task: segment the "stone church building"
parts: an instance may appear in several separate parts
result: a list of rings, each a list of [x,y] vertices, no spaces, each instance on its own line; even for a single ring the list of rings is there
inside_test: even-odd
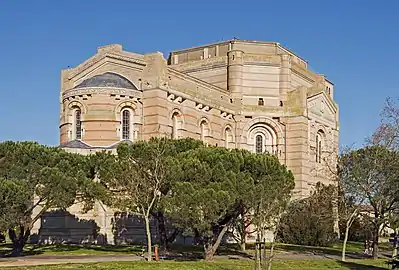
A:
[[[277,43],[234,39],[226,41],[171,52],[166,60],[160,52],[141,54],[124,51],[121,45],[110,45],[98,48],[97,53],[76,67],[62,70],[60,100],[60,146],[68,151],[85,154],[106,149],[113,151],[121,141],[146,140],[154,136],[168,136],[172,138],[191,137],[202,140],[207,144],[233,148],[242,148],[257,153],[269,153],[274,155],[293,172],[295,179],[295,198],[306,197],[316,182],[330,183],[329,166],[334,164],[338,148],[338,136],[339,130],[338,107],[334,100],[334,85],[326,76],[310,71],[307,61]],[[93,211],[78,217],[94,219],[103,234],[109,235],[113,212],[104,205],[97,205]],[[74,214],[79,212],[77,207],[69,212]]]

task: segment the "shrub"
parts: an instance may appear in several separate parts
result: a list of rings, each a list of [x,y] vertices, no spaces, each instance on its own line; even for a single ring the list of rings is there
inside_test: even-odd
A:
[[[315,246],[326,246],[330,245],[335,241],[336,237],[333,231],[334,218],[333,213],[332,196],[334,193],[334,187],[317,184],[315,191],[308,198],[292,202],[287,211],[283,214],[277,234],[277,240],[284,243]]]

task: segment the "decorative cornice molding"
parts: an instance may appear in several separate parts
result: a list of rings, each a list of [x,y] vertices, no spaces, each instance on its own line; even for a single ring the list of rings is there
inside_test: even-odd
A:
[[[222,93],[229,94],[229,93],[227,90],[216,86],[194,77],[176,70],[170,67],[168,67],[168,73],[177,77],[178,78],[193,82],[194,83],[198,86],[200,86],[213,91],[218,91]]]
[[[213,108],[209,106],[201,103],[200,102],[196,102],[196,106],[195,104],[196,109],[204,112],[208,112]]]
[[[167,95],[167,99],[172,102],[180,104],[184,102],[186,99],[181,96],[171,93],[168,93]]]
[[[200,71],[211,70],[219,68],[227,68],[227,63],[220,63],[218,64],[214,64],[206,66],[202,66],[202,65],[197,67],[187,68],[188,69],[183,68],[175,69],[178,70],[185,73],[199,72]]]
[[[336,103],[332,100],[331,96],[330,96],[326,93],[324,89],[321,89],[320,91],[313,93],[312,94],[307,96],[308,102],[308,109],[310,105],[310,107],[313,107],[314,105],[313,101],[316,100],[319,95],[323,95],[323,96],[327,102],[328,106],[335,112],[333,113],[337,113],[338,109],[338,107]]]
[[[303,74],[302,70],[299,70],[291,67],[291,72],[292,72],[312,84],[316,81],[314,78],[311,78],[307,76],[304,74]],[[313,76],[315,76],[314,74]]]
[[[106,58],[107,58],[124,61],[127,62],[140,65],[142,66],[146,66],[146,62],[142,60],[125,55],[123,55],[107,52],[109,53],[99,54],[95,55],[73,69],[71,71],[68,76],[68,79],[72,79],[79,74],[85,70],[100,62],[102,60]]]
[[[142,98],[142,93],[141,91],[125,89],[126,88],[113,88],[93,87],[89,87],[91,88],[87,88],[71,89],[67,90],[62,93],[62,98],[64,99],[75,96],[91,94],[108,94],[123,95],[130,96],[138,98]]]
[[[280,57],[279,56],[271,55],[251,54],[244,54],[244,64],[248,64],[267,65],[279,65],[281,61]]]
[[[227,104],[231,106],[224,106],[214,100],[210,99],[210,100],[189,91],[179,91],[168,88],[161,87],[155,89],[160,89],[166,92],[169,97],[172,94],[177,97],[181,97],[182,99],[187,100],[193,101],[197,103],[205,104],[211,108],[213,108],[233,114],[235,113],[235,111],[232,107],[235,105],[226,103]]]
[[[221,111],[221,112],[220,116],[224,119],[226,119],[230,120],[234,118],[234,114],[226,112],[227,111]]]

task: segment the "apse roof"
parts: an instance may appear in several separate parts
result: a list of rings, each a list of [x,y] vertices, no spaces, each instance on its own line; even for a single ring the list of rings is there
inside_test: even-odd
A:
[[[133,143],[129,140],[123,140],[109,146],[105,146],[101,147],[91,146],[80,140],[71,140],[73,141],[69,141],[60,145],[61,148],[66,148],[85,149],[105,149],[103,150],[110,149],[116,149],[120,143],[126,143],[131,144]]]
[[[92,87],[110,87],[123,88],[137,90],[137,89],[129,80],[124,77],[114,73],[108,72],[102,74],[94,76],[85,80],[73,88],[75,89],[79,88]]]

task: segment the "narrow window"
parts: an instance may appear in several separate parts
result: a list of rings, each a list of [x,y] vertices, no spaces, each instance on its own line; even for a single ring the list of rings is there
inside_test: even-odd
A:
[[[317,162],[321,163],[322,148],[322,142],[323,141],[319,140],[319,147],[318,145],[319,151],[319,161]]]
[[[125,140],[129,140],[130,138],[130,111],[128,110],[123,110],[122,115],[122,139]]]
[[[226,128],[225,131],[225,146],[226,148],[230,148],[231,144],[230,146],[230,142],[233,142],[232,136],[233,138],[233,136],[230,128]]]
[[[322,137],[320,133],[319,132],[316,136],[316,161],[317,163],[321,163],[322,157]]]
[[[229,148],[229,129],[226,129],[225,132],[225,147],[228,148]]]
[[[262,153],[263,151],[263,137],[260,135],[256,135],[255,149],[256,153]]]
[[[177,133],[178,118],[177,114],[173,114],[172,119],[173,123],[172,132],[172,139],[176,139],[178,138]]]
[[[206,122],[204,121],[202,121],[200,126],[201,130],[201,140],[204,141],[205,141],[205,136]]]
[[[75,112],[75,139],[79,139],[78,140],[82,139],[81,124],[81,111],[80,109],[76,109]]]
[[[316,137],[316,162],[319,162],[319,134],[317,134]]]
[[[263,98],[259,98],[258,101],[258,105],[260,106],[264,106],[264,102]]]

